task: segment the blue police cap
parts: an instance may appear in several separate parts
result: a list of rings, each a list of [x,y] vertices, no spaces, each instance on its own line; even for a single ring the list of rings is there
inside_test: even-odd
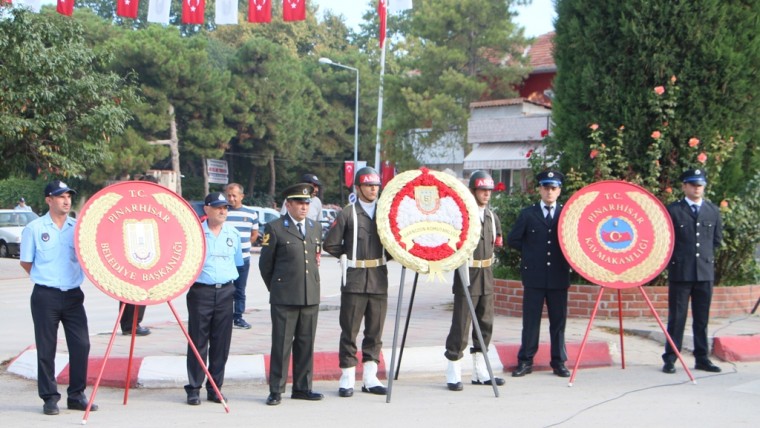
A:
[[[560,172],[554,170],[550,170],[539,173],[536,177],[536,179],[540,186],[550,186],[561,187],[564,180],[564,175]]]
[[[705,186],[707,183],[707,177],[705,171],[700,169],[691,169],[686,171],[681,174],[680,178],[683,183],[688,183]]]

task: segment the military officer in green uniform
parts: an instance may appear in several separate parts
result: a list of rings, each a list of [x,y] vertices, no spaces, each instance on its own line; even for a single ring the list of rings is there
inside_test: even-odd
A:
[[[380,176],[374,168],[364,167],[356,172],[354,183],[358,200],[341,211],[325,239],[324,246],[325,251],[340,259],[344,274],[342,279],[340,317],[341,334],[339,344],[339,364],[342,372],[339,389],[339,397],[349,397],[353,395],[356,366],[358,362],[356,338],[363,322],[364,326],[362,345],[363,381],[362,391],[378,395],[387,395],[387,389],[377,377],[378,365],[382,348],[382,335],[387,309],[388,287],[388,276],[385,253],[377,231],[377,201],[381,183]]]
[[[481,331],[485,348],[488,348],[492,338],[494,314],[494,277],[492,269],[495,248],[503,246],[501,223],[497,215],[488,206],[494,186],[493,178],[484,171],[479,170],[472,173],[468,186],[476,200],[482,227],[478,244],[468,261],[469,291],[474,306],[476,321]],[[467,345],[470,326],[473,322],[460,276],[456,272],[453,286],[454,302],[451,327],[446,342],[446,350],[444,354],[448,361],[446,374],[448,390],[460,391],[464,388],[461,379],[461,360]],[[471,354],[473,359],[472,384],[479,385],[502,385],[506,382],[498,376],[491,379],[485,360],[486,349],[482,349],[473,327]]]
[[[291,349],[293,354],[293,374],[292,399],[321,400],[324,395],[312,391],[313,354],[320,299],[320,280],[318,268],[322,235],[320,223],[307,218],[313,186],[307,183],[301,183],[289,187],[284,191],[287,213],[280,218],[267,224],[259,260],[259,267],[262,278],[270,294],[272,333],[271,357],[269,379],[270,394],[265,402],[269,405],[279,405],[287,380]]]

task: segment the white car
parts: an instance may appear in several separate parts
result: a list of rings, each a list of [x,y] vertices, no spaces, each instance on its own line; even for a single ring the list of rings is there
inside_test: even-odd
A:
[[[281,217],[281,215],[279,211],[272,208],[265,207],[249,206],[245,206],[245,207],[254,211],[258,214],[259,228],[259,235],[257,240],[254,244],[254,246],[260,246],[263,238],[263,233],[264,225],[269,222],[277,219]]]
[[[21,233],[25,226],[33,220],[40,216],[30,211],[18,211],[11,209],[0,209],[0,257],[4,258],[9,257],[18,256],[20,252]]]

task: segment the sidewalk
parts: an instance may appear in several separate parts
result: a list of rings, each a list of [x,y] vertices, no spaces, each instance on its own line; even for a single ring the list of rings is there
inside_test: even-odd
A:
[[[442,383],[446,364],[443,352],[451,318],[451,285],[450,273],[446,283],[428,282],[427,276],[419,276],[399,377],[415,375],[440,375]],[[131,387],[160,388],[181,388],[186,382],[186,361],[187,342],[167,303],[148,308],[143,325],[152,329],[152,335],[136,338],[130,380]],[[234,329],[231,350],[224,383],[267,383],[271,327],[267,292],[260,281],[255,254],[249,279],[246,320],[254,327],[250,330]],[[28,302],[31,284],[15,258],[0,260],[0,285],[10,297],[0,304],[0,323],[19,327],[4,333],[9,339],[0,350],[4,359],[13,359],[7,371],[24,377],[36,378],[36,354]],[[339,333],[339,271],[334,259],[324,256],[320,272],[322,279],[322,301],[316,338],[314,380],[337,380],[340,375],[337,353]],[[714,361],[720,365],[718,356],[736,361],[760,361],[760,314],[732,319],[711,319],[709,333],[716,338]],[[117,304],[87,281],[83,286],[91,331],[90,377],[93,382],[98,376],[117,315]],[[664,338],[655,318],[624,319],[626,365],[645,365],[659,371]],[[620,365],[622,361],[618,319],[596,319],[581,359],[580,368]],[[497,316],[489,359],[496,376],[508,376],[515,364],[520,341],[521,322],[519,318]],[[381,378],[385,378],[392,359],[392,344],[395,330],[401,268],[397,263],[390,263],[389,278],[391,286],[380,370]],[[100,385],[124,387],[125,383],[131,338],[118,332]],[[568,368],[572,369],[589,323],[589,319],[569,319],[565,330],[569,359]],[[397,361],[415,273],[406,271],[400,321],[398,325]],[[543,319],[541,347],[534,363],[537,370],[549,370],[548,345],[548,320]],[[56,366],[60,383],[67,383],[68,371],[65,341],[61,332]],[[182,322],[187,319],[184,295],[172,302]],[[684,361],[692,368],[690,324],[684,346]],[[470,376],[471,358],[463,358],[463,381]],[[361,366],[356,375],[360,381]]]

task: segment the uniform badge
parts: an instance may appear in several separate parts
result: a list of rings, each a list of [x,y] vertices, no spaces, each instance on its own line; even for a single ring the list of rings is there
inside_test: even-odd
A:
[[[268,246],[270,237],[270,235],[271,234],[267,233],[263,236],[262,242],[262,246]]]
[[[43,233],[41,236],[42,241],[44,242],[48,242],[50,239],[50,235],[47,233]]]
[[[228,246],[228,247],[232,247],[233,245],[233,240],[231,238],[227,238],[226,242]]]

